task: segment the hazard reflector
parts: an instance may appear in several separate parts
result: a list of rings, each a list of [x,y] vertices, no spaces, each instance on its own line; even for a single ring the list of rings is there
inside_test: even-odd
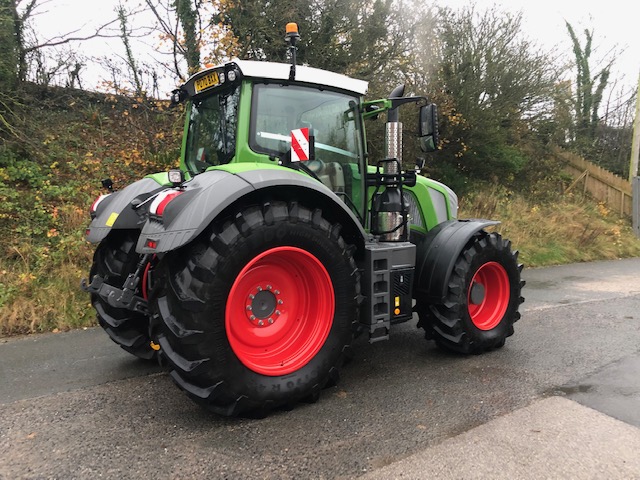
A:
[[[310,147],[309,142],[309,128],[303,128],[299,129],[291,130],[291,161],[293,162],[309,160]]]

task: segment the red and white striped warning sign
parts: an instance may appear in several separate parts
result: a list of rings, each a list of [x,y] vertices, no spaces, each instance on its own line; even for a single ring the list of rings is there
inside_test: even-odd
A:
[[[299,129],[291,130],[291,161],[293,162],[309,160],[309,128],[303,128]]]

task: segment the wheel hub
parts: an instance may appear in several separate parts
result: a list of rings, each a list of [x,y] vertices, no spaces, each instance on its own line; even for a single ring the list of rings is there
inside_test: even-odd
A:
[[[470,295],[470,302],[475,305],[480,305],[485,297],[485,288],[481,283],[474,282],[471,288]]]
[[[280,246],[264,251],[249,261],[238,274],[229,292],[225,310],[225,327],[230,346],[237,357],[246,367],[259,374],[273,376],[287,375],[300,369],[312,360],[324,346],[332,327],[335,309],[335,297],[330,275],[322,263],[310,252],[293,246]]]
[[[277,319],[281,314],[281,306],[284,303],[282,299],[280,290],[274,289],[272,285],[268,285],[262,286],[260,285],[256,287],[254,292],[248,295],[246,302],[246,313],[249,320],[254,326],[261,327],[265,327],[274,324]]]
[[[472,278],[467,298],[468,306],[468,312],[471,320],[476,327],[481,330],[490,330],[499,325],[502,320],[509,305],[510,299],[510,288],[509,277],[504,267],[499,262],[491,261],[480,266]]]

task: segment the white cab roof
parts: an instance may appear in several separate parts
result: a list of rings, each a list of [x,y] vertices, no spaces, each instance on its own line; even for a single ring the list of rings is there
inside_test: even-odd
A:
[[[295,78],[296,81],[322,86],[329,86],[363,95],[367,92],[368,82],[361,80],[351,78],[344,75],[315,68],[300,65],[296,65]],[[247,77],[262,78],[278,80],[289,80],[291,64],[242,60],[234,59],[229,63],[235,63],[240,69],[243,75]]]

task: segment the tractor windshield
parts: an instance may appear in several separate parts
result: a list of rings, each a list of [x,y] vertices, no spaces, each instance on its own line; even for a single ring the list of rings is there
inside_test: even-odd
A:
[[[205,98],[192,104],[190,114],[185,160],[188,169],[195,174],[202,172],[209,167],[228,163],[234,156],[235,150],[239,89],[235,88],[231,91],[222,92]]]
[[[363,151],[358,98],[346,94],[306,87],[276,84],[255,84],[253,89],[250,146],[255,151],[283,157],[291,150],[291,131],[300,128],[309,128],[314,136],[315,148],[315,159],[304,163],[329,188],[344,199],[357,215],[363,216],[364,202],[361,193],[364,189],[361,162]]]

